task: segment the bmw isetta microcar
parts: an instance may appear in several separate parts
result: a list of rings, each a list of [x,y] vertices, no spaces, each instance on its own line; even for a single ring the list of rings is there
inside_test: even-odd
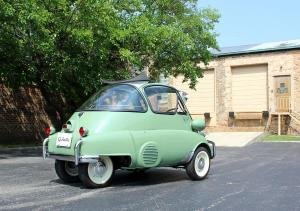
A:
[[[185,100],[176,89],[170,86],[157,83],[151,83],[146,77],[139,76],[130,80],[110,82],[104,81],[107,85],[86,101],[71,117],[63,126],[60,132],[56,132],[53,127],[46,128],[47,137],[43,142],[43,158],[55,158],[55,169],[58,177],[65,182],[81,181],[85,187],[92,188],[104,187],[110,184],[115,170],[120,169],[135,171],[141,171],[155,167],[166,167],[185,168],[190,180],[201,180],[206,177],[210,169],[210,161],[215,155],[215,146],[214,142],[206,140],[205,135],[201,132],[205,126],[205,122],[199,118],[193,121],[185,105]]]

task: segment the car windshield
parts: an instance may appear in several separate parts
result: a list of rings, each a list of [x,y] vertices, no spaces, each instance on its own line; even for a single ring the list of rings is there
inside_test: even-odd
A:
[[[146,104],[143,98],[137,90],[137,89],[132,86],[124,84],[117,85],[109,86],[105,87],[90,98],[77,110],[80,111],[86,111],[90,110],[97,111],[124,111],[141,112],[145,112],[147,109]]]

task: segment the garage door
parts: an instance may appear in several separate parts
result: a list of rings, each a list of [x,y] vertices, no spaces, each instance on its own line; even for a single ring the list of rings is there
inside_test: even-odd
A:
[[[198,79],[198,82],[196,86],[196,90],[193,90],[189,88],[188,83],[182,83],[183,77],[177,77],[177,78],[173,80],[173,86],[177,88],[180,91],[184,91],[188,93],[188,97],[187,106],[191,114],[202,114],[206,112],[214,112],[215,110],[215,80],[214,71],[212,70],[208,70],[203,72],[203,78]]]
[[[233,111],[238,112],[259,112],[267,110],[267,69],[267,65],[257,65],[253,66],[248,66],[232,67],[232,107]]]

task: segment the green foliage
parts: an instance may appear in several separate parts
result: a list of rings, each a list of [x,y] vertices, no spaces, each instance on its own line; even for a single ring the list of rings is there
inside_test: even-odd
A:
[[[219,16],[215,10],[209,9],[199,10],[196,6],[197,1],[193,0],[104,0],[53,0],[49,1],[33,0],[0,0],[0,79],[11,86],[17,86],[29,84],[36,84],[48,90],[62,92],[77,104],[101,86],[101,79],[122,79],[130,77],[133,69],[143,69],[147,66],[152,77],[157,78],[162,73],[166,76],[175,76],[182,73],[186,80],[190,80],[191,87],[195,86],[198,77],[201,77],[201,69],[196,65],[200,62],[207,64],[211,58],[208,48],[217,48],[216,35],[214,31],[215,24],[218,20]]]
[[[266,135],[266,136],[262,138],[265,141],[300,141],[300,136],[292,135]]]

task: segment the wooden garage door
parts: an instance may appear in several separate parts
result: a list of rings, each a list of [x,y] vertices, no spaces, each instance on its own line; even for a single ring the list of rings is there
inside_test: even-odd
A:
[[[232,107],[233,111],[238,112],[259,112],[267,110],[267,69],[267,65],[257,65],[253,66],[248,66],[232,67]]]
[[[206,112],[214,112],[215,110],[215,81],[214,70],[206,70],[203,74],[203,78],[198,79],[198,82],[196,86],[196,90],[189,89],[188,84],[189,83],[182,83],[182,81],[183,77],[180,77],[180,76],[173,80],[173,86],[177,88],[180,91],[184,91],[188,93],[188,99],[187,103],[186,103],[190,113],[193,114],[202,114]]]

